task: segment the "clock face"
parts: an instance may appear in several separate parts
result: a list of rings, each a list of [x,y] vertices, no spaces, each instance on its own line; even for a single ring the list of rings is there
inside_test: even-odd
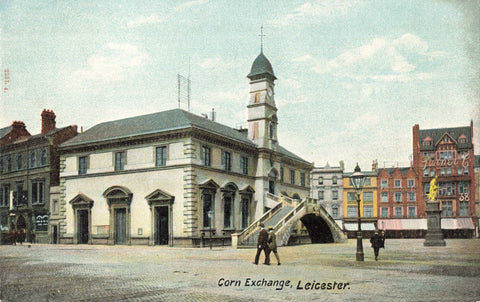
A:
[[[273,91],[271,87],[268,87],[267,92],[268,95],[271,96],[273,95]]]

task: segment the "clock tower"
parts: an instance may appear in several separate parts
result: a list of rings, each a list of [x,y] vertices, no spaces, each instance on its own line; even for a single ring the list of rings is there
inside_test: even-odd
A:
[[[264,55],[262,50],[253,63],[250,72],[247,76],[250,81],[250,96],[247,108],[248,114],[248,137],[257,144],[259,148],[267,148],[275,151],[278,149],[277,128],[278,121],[276,113],[277,111],[274,98],[274,81],[277,79],[274,74],[272,66],[268,59]]]

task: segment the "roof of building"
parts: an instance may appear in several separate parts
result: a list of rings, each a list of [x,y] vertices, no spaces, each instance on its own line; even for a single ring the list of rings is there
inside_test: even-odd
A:
[[[101,123],[96,125],[61,145],[61,147],[65,147],[106,141],[142,135],[160,133],[160,132],[184,129],[192,127],[199,128],[209,132],[212,132],[218,135],[230,138],[252,146],[257,146],[240,132],[232,128],[180,109],[173,109],[165,111],[144,115]]]
[[[472,148],[472,138],[471,127],[456,127],[454,128],[448,128],[428,129],[420,130],[419,133],[420,148],[422,151],[427,150],[436,150],[436,145],[442,138],[447,133],[451,138],[455,140],[458,148]],[[431,138],[433,142],[433,145],[423,145],[422,142],[427,137]],[[459,139],[462,134],[467,137],[467,143],[459,143]]]
[[[7,134],[12,130],[12,126],[7,126],[9,127],[0,128],[0,138],[4,137]]]
[[[235,140],[253,147],[257,147],[257,145],[247,138],[245,134],[235,129],[213,121],[207,118],[190,113],[181,109],[170,110],[118,120],[111,121],[98,124],[62,144],[61,147],[69,147],[128,138],[141,135],[153,134],[168,131],[185,129],[193,127],[221,136]],[[310,163],[284,148],[279,146],[279,153],[299,161],[309,164]]]
[[[380,174],[381,170],[385,170],[389,175],[392,175],[397,168],[398,168],[402,175],[406,175],[410,169],[410,167],[393,167],[391,168],[383,168],[379,169],[379,172]]]
[[[247,77],[250,78],[260,75],[264,75],[267,74],[273,77],[273,80],[277,79],[276,78],[274,74],[272,66],[268,59],[265,56],[262,51],[257,57],[254,61],[251,67],[251,70]]]

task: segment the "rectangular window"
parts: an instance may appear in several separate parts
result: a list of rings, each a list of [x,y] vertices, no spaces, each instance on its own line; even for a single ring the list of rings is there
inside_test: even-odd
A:
[[[416,216],[416,207],[412,206],[408,207],[408,217],[411,218],[417,217]]]
[[[435,175],[435,169],[433,168],[431,169],[430,170],[430,177],[434,177]]]
[[[423,172],[424,172],[423,175],[424,177],[428,177],[429,173],[429,169],[424,169]]]
[[[469,216],[469,202],[459,202],[459,216]]]
[[[364,202],[372,202],[373,200],[373,192],[364,192],[363,194],[363,198]]]
[[[222,156],[222,165],[225,171],[231,171],[231,153],[226,151],[223,151]]]
[[[415,192],[408,192],[408,201],[410,202],[414,202],[416,199]]]
[[[6,170],[7,172],[11,172],[12,170],[12,159],[10,155],[9,154],[6,158]]]
[[[203,146],[202,145],[201,155],[202,165],[206,166],[210,166],[211,164],[211,150],[209,147]]]
[[[232,221],[233,208],[232,205],[232,196],[231,196],[227,195],[229,196],[224,196],[224,228],[230,228],[233,226]]]
[[[156,147],[156,166],[164,166],[166,165],[167,155],[167,147],[165,146],[159,146],[161,147]]]
[[[3,159],[0,155],[0,174],[3,173]]]
[[[79,171],[78,169],[79,175],[83,175],[87,174],[88,164],[88,156],[82,156],[80,157],[79,158],[79,162],[78,160],[79,166],[78,164]]]
[[[395,207],[394,210],[394,216],[398,218],[398,217],[402,217],[402,207]]]
[[[46,166],[47,164],[47,149],[45,148],[40,151],[40,165],[42,166]]]
[[[9,206],[10,200],[10,194],[9,187],[8,185],[4,185],[0,187],[0,206],[5,207]]]
[[[244,175],[248,175],[248,157],[242,156],[241,155],[240,162],[242,172]]]
[[[203,193],[203,226],[204,228],[213,227],[213,223],[212,222],[214,216],[213,209],[213,195],[209,193]]]
[[[469,183],[467,182],[459,182],[458,185],[458,190],[460,194],[462,194],[469,193]]]
[[[386,180],[381,180],[381,188],[387,188],[388,186],[388,181]]]
[[[347,209],[347,216],[351,218],[353,217],[357,217],[358,216],[357,211],[357,207],[355,206],[348,206]]]
[[[305,181],[305,173],[301,172],[303,173],[300,173],[300,185],[304,187],[306,182]]]
[[[459,166],[457,169],[457,175],[462,175],[463,173],[463,167]]]
[[[370,186],[371,184],[371,178],[367,177],[366,176],[364,186]]]
[[[373,206],[364,206],[363,209],[364,213],[363,211],[363,216],[369,218],[369,217],[373,217]]]
[[[21,170],[23,168],[22,155],[21,153],[20,153],[16,155],[16,168],[17,170]]]
[[[442,201],[442,217],[449,217],[453,216],[453,210],[452,201]]]
[[[29,168],[35,168],[36,166],[36,153],[35,151],[31,151],[29,155]]]
[[[454,196],[455,194],[455,183],[451,182],[443,182],[438,184],[438,195],[441,196]]]
[[[449,168],[446,168],[446,175],[451,175],[452,174],[452,170],[449,166]]]
[[[253,139],[257,139],[259,136],[259,126],[258,122],[255,122],[253,125]]]
[[[347,192],[347,201],[356,201],[356,193],[354,192]]]
[[[323,178],[321,175],[318,179],[318,184],[321,185],[323,184]]]
[[[284,182],[284,169],[282,166],[280,169],[280,181],[283,182]]]
[[[408,179],[408,187],[413,188],[411,187],[415,187],[415,179]]]
[[[334,200],[338,200],[338,191],[337,190],[333,190],[332,193],[332,199]]]
[[[324,198],[324,191],[318,191],[318,198],[319,200],[323,200]]]
[[[332,206],[332,216],[333,218],[337,218],[338,216],[338,207],[334,206]]]
[[[15,192],[13,193],[14,203],[17,206],[27,206],[28,202],[27,195],[27,191],[24,191],[23,188],[23,182],[17,182],[15,188]]]
[[[32,191],[32,204],[44,204],[45,199],[44,188],[44,182],[43,180],[40,180],[36,181],[32,181],[31,187]]]
[[[332,179],[332,184],[337,184],[337,176],[333,176]]]
[[[401,202],[402,200],[402,196],[401,192],[395,192],[395,202]]]
[[[295,184],[295,172],[292,168],[290,171],[290,182],[291,184]]]
[[[388,218],[389,214],[389,209],[386,207],[382,207],[381,210],[381,217],[384,218]]]
[[[401,180],[394,180],[394,187],[396,188],[400,188],[401,186]]]
[[[381,202],[388,202],[388,192],[381,192]]]
[[[429,194],[430,183],[429,185],[428,183],[424,185],[424,194],[427,195]]]
[[[125,152],[123,151],[119,152],[115,152],[115,171],[119,171],[124,170],[125,160]]]

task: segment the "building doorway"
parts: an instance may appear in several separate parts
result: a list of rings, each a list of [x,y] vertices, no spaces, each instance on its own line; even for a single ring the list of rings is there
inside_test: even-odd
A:
[[[53,225],[52,228],[52,244],[57,244],[58,242],[57,237],[58,239],[58,227],[57,225]]]
[[[78,244],[88,244],[89,234],[89,215],[88,210],[78,210],[77,213],[77,234]]]
[[[115,244],[117,244],[121,245],[126,244],[126,208],[117,208],[116,207],[114,217],[115,215],[114,221],[115,219],[114,232],[114,240]]]
[[[167,245],[169,242],[169,223],[168,219],[169,213],[169,207],[167,206],[157,206],[159,207],[155,207],[155,237],[154,244],[157,245]]]

